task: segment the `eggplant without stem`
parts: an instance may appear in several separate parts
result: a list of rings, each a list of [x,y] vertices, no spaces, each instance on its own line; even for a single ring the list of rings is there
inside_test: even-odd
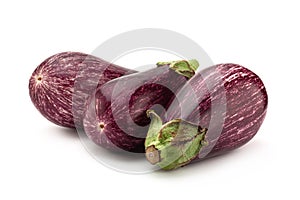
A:
[[[161,119],[159,115],[151,110],[147,111],[148,115],[151,119],[151,123],[145,143],[146,153],[146,157],[150,163],[158,165],[161,168],[167,170],[174,169],[186,165],[192,161],[198,161],[209,157],[216,156],[237,148],[245,144],[252,139],[259,129],[266,115],[268,100],[266,89],[261,79],[251,71],[237,64],[220,64],[208,68],[201,71],[194,76],[189,81],[176,95],[178,101],[173,101],[166,112],[167,120]]]
[[[176,92],[186,83],[188,79],[194,75],[199,63],[195,60],[185,61],[185,60],[157,63],[158,67],[150,70],[122,77],[110,81],[98,88],[94,95],[92,95],[83,121],[84,129],[87,135],[97,144],[108,149],[115,150],[123,150],[131,152],[145,152],[144,143],[150,121],[146,114],[147,109],[154,109],[157,113],[162,113],[166,107],[173,99]]]
[[[112,64],[101,59],[87,54],[76,52],[62,52],[54,55],[48,58],[37,67],[32,74],[29,81],[29,92],[32,102],[42,115],[50,121],[60,126],[74,128],[75,125],[82,126],[82,116],[85,109],[87,98],[97,87],[97,85],[101,85],[115,78],[128,74],[135,73],[136,71],[128,69]],[[75,81],[78,84],[75,86]]]

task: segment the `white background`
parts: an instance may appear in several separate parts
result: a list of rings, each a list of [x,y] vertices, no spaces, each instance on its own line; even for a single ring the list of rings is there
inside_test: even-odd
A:
[[[299,96],[299,63],[300,30],[299,23],[300,15],[298,1],[203,1],[132,1],[55,1],[12,1],[0,2],[0,33],[1,77],[0,81],[1,101],[0,107],[1,115],[0,161],[0,199],[101,199],[105,198],[124,199],[192,199],[264,199],[268,198],[300,199],[298,190],[300,177],[299,150]],[[103,166],[92,158],[82,146],[76,133],[52,124],[42,117],[31,103],[28,92],[28,79],[37,65],[49,56],[62,51],[72,51],[91,52],[100,44],[114,35],[137,28],[164,28],[179,32],[194,40],[205,49],[215,63],[226,62],[235,62],[248,67],[260,76],[265,83],[269,96],[269,106],[266,120],[255,138],[244,147],[224,156],[212,159],[170,172],[159,172],[143,175],[133,175],[120,173]]]

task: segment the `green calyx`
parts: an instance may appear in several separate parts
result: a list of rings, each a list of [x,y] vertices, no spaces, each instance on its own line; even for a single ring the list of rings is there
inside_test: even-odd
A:
[[[169,68],[173,70],[179,74],[180,74],[188,78],[191,78],[195,73],[195,72],[199,66],[199,64],[197,60],[195,59],[191,59],[193,60],[183,60],[167,62],[158,62],[156,65],[159,67],[167,65],[169,65]]]
[[[161,168],[165,170],[170,170],[187,165],[189,163],[198,155],[203,146],[207,145],[205,138],[205,136],[207,129],[201,127],[183,120],[181,119],[175,119],[163,124],[161,118],[152,110],[148,110],[147,115],[151,118],[151,122],[147,136],[145,142],[146,153],[146,157],[151,164],[156,164]]]

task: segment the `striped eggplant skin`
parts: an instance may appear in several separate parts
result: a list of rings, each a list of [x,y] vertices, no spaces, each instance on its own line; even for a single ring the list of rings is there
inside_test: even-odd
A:
[[[138,153],[145,152],[144,143],[150,121],[146,113],[147,109],[152,109],[161,114],[167,107],[166,107],[174,98],[177,91],[187,82],[187,78],[170,69],[168,65],[164,65],[150,70],[118,78],[111,81],[98,88],[94,95],[91,98],[83,122],[84,129],[89,138],[93,140],[97,144],[110,150],[134,152]]]
[[[101,59],[90,55],[78,52],[62,52],[54,55],[48,58],[37,67],[32,74],[29,81],[29,92],[32,102],[42,115],[50,121],[60,126],[66,127],[75,128],[75,124],[79,126],[82,125],[82,116],[85,109],[85,105],[88,97],[95,89],[97,85],[101,85],[115,78],[117,78],[126,74],[134,73],[135,71],[131,70],[112,64]],[[76,92],[74,86],[76,80],[77,82]]]
[[[185,87],[183,87],[177,95],[180,103],[172,102],[168,109],[168,121],[179,118],[208,129],[206,134],[206,138],[208,145],[202,148],[195,160],[198,160],[219,155],[242,146],[251,140],[258,131],[266,115],[268,102],[268,96],[264,85],[261,79],[251,71],[241,65],[233,64],[219,64],[202,70],[189,80]],[[196,99],[196,103],[190,103]]]

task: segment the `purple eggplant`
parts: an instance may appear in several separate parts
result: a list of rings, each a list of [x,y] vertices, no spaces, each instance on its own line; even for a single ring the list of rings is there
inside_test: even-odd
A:
[[[150,126],[145,143],[146,153],[146,157],[150,163],[157,164],[160,168],[168,170],[184,166],[192,161],[198,161],[209,157],[216,156],[237,148],[245,144],[252,139],[259,129],[266,115],[268,100],[266,89],[261,79],[255,74],[246,68],[236,64],[220,64],[205,69],[198,73],[192,78],[188,82],[176,95],[178,101],[174,101],[168,107],[166,120],[160,118],[160,115],[151,110],[147,112],[151,120]]]
[[[194,60],[186,61],[183,60],[179,61],[157,63],[158,67],[150,70],[122,77],[110,81],[98,88],[94,95],[90,98],[83,122],[84,129],[89,138],[97,144],[108,149],[115,150],[123,150],[133,152],[145,152],[144,143],[150,121],[146,114],[147,109],[154,109],[157,113],[162,113],[166,107],[173,99],[176,92],[186,83],[188,79],[194,75],[199,63]]]
[[[50,57],[41,63],[32,74],[29,81],[29,91],[32,102],[42,115],[55,124],[66,127],[75,127],[75,124],[81,127],[83,113],[88,96],[96,89],[97,85],[101,85],[115,78],[128,74],[135,73],[136,71],[127,69],[107,62],[99,58],[87,54],[76,52],[63,52]]]

